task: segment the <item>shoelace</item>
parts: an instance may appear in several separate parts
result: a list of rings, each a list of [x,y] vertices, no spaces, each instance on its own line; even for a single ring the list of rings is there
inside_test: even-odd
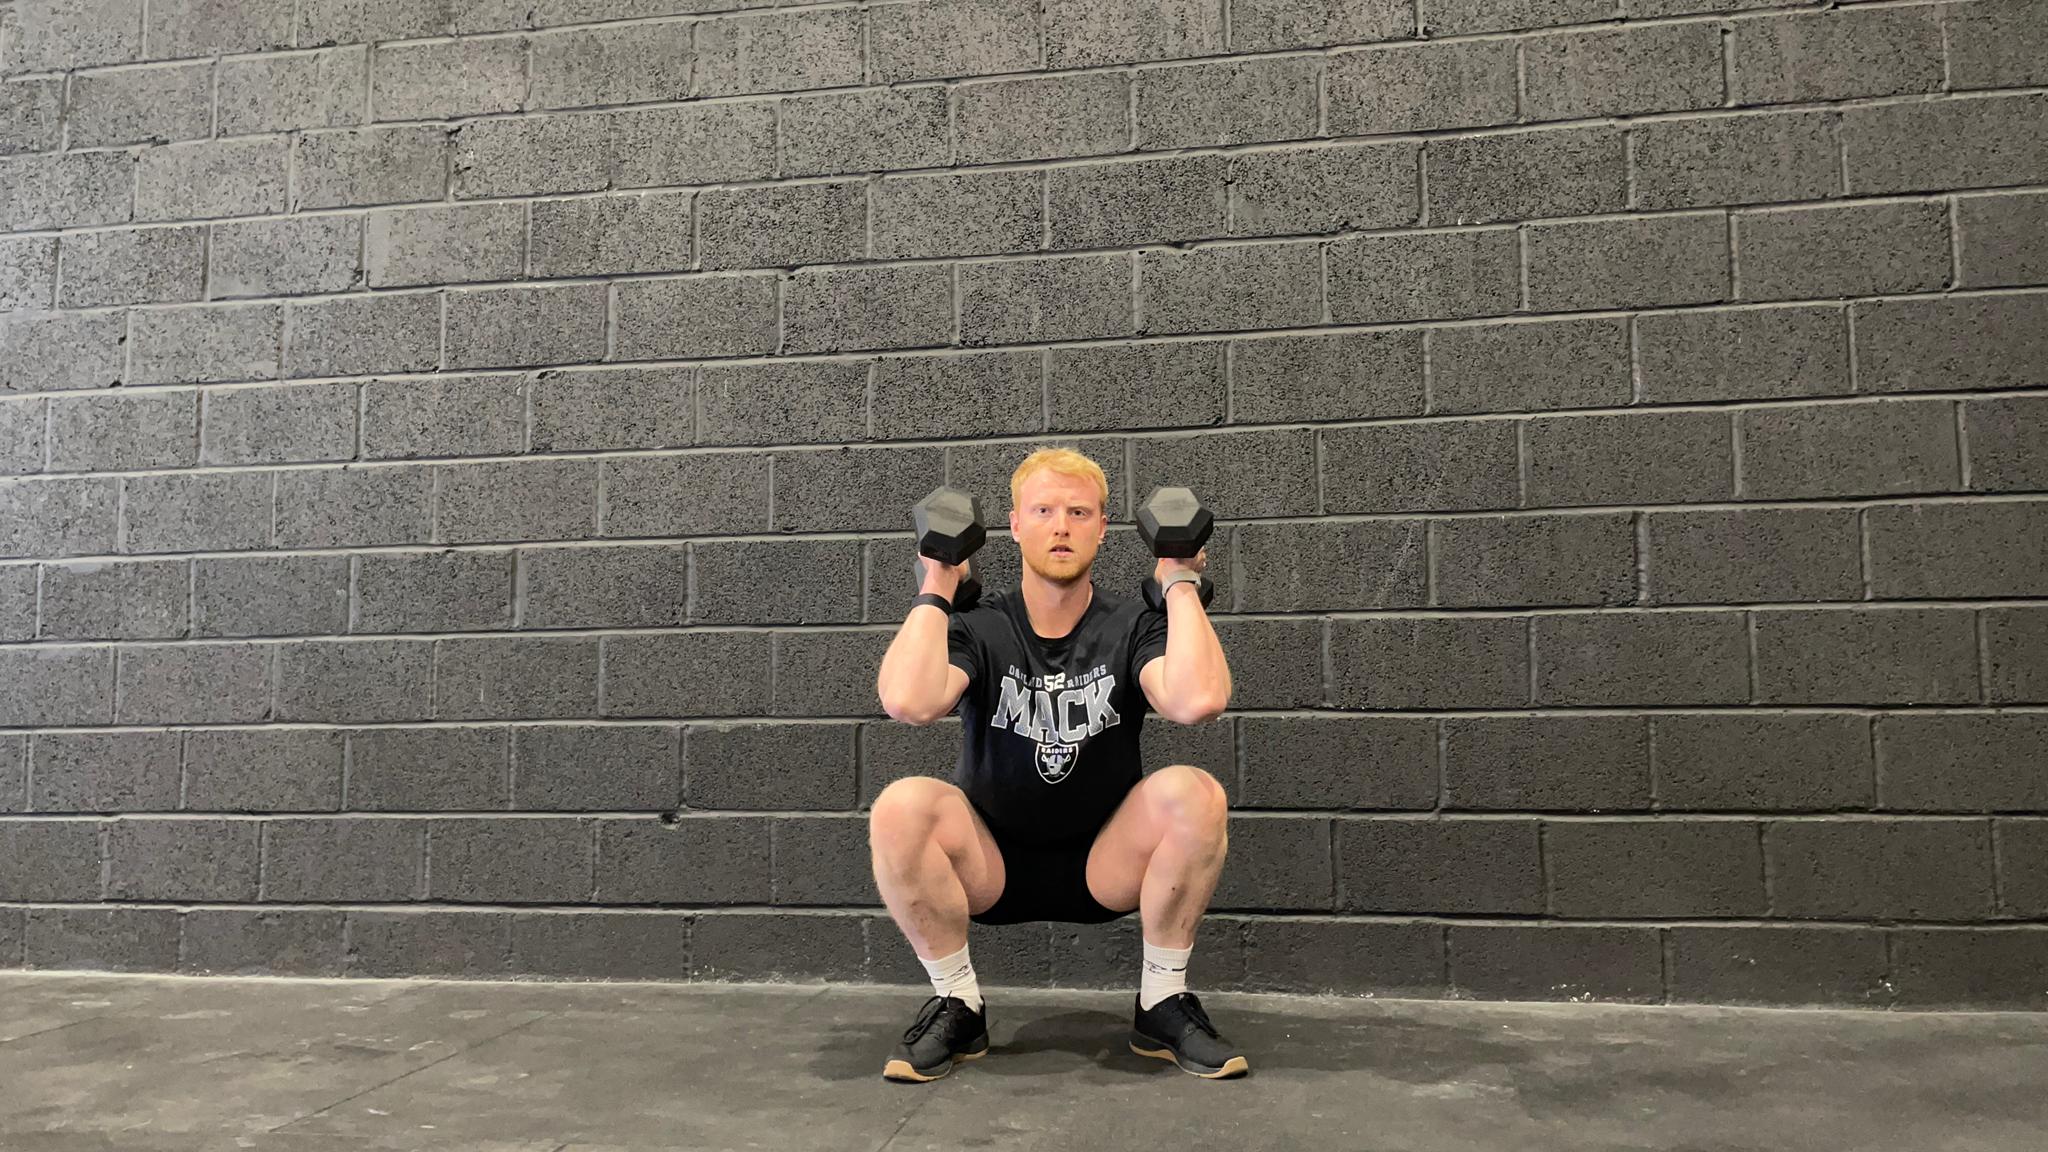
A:
[[[1220,1034],[1211,1022],[1202,1006],[1193,993],[1183,993],[1177,998],[1184,1013],[1203,1031],[1213,1038],[1221,1040]]]
[[[952,999],[934,996],[928,1000],[914,1023],[903,1035],[904,1044],[913,1044],[947,1012]]]

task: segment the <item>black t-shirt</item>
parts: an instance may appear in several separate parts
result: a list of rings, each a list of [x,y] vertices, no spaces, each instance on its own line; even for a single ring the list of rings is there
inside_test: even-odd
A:
[[[1013,589],[985,595],[974,609],[950,618],[949,659],[970,677],[959,704],[964,740],[954,779],[994,829],[1008,839],[1033,845],[1066,844],[1092,838],[1141,776],[1140,733],[1149,706],[1137,672],[1167,649],[1167,617],[1137,597],[1118,599],[1096,586],[1089,607],[1067,637],[1044,639],[1033,632],[1021,593]]]

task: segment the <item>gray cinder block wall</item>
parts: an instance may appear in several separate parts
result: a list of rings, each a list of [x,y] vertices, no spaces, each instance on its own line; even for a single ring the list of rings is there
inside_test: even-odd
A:
[[[0,20],[0,964],[195,972],[922,980],[870,889],[863,808],[890,778],[948,768],[958,728],[907,729],[876,714],[872,675],[910,593],[907,505],[945,479],[1006,510],[1009,467],[1038,442],[1078,443],[1108,468],[1117,520],[1101,578],[1126,589],[1147,566],[1128,524],[1133,498],[1163,481],[1195,486],[1224,519],[1212,548],[1238,697],[1216,725],[1147,733],[1150,762],[1193,761],[1225,780],[1236,803],[1229,868],[1197,951],[1198,987],[1495,998],[2048,1007],[2048,5],[2039,0],[1769,7],[1732,0],[941,0],[744,11],[746,0],[12,0]],[[977,960],[992,983],[1124,987],[1136,978],[1130,923],[977,932]],[[996,539],[988,578],[1014,580],[1015,549]]]

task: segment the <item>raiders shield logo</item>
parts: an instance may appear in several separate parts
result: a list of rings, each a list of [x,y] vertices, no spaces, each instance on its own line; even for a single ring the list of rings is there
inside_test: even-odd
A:
[[[1036,760],[1039,773],[1043,779],[1050,783],[1060,782],[1070,774],[1077,759],[1078,745],[1059,743],[1039,743],[1037,747]]]

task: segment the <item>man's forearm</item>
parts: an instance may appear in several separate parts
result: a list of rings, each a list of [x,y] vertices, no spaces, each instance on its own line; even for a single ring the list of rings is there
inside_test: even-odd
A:
[[[1184,582],[1169,589],[1166,596],[1168,623],[1167,647],[1162,666],[1164,691],[1173,710],[1180,713],[1183,722],[1197,722],[1215,717],[1228,705],[1233,686],[1223,649],[1192,582]]]
[[[933,605],[914,606],[885,653],[878,675],[877,692],[886,713],[899,720],[922,723],[925,714],[946,694],[949,667],[947,634],[949,619],[946,613]]]

